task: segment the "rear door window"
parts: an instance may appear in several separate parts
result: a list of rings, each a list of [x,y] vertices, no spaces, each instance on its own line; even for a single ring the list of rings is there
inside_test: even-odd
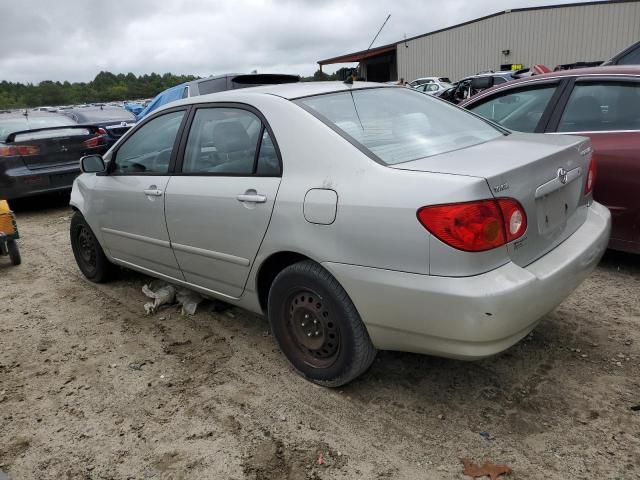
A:
[[[262,128],[261,120],[254,114],[246,110],[234,108],[200,108],[196,112],[189,134],[185,151],[182,172],[192,174],[243,175],[249,175],[253,174],[258,141]]]
[[[276,176],[280,174],[280,163],[277,151],[269,133],[265,128],[263,131],[258,159],[256,174],[264,176]]]
[[[624,130],[640,130],[640,82],[601,81],[597,82],[586,81],[576,83],[570,96],[560,120],[557,130],[559,132],[578,132]]]
[[[511,89],[505,92],[497,93],[482,101],[467,108],[473,112],[512,130],[530,133],[534,132],[557,87],[557,84],[552,85],[515,89]]]

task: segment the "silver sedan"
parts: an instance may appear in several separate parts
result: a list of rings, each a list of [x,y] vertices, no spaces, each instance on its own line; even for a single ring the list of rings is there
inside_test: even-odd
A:
[[[608,245],[610,213],[591,198],[595,172],[589,139],[572,136],[546,136],[511,132],[447,103],[406,88],[364,83],[348,84],[333,82],[267,86],[191,98],[172,103],[135,126],[104,156],[84,156],[72,194],[71,240],[77,264],[88,279],[99,283],[111,277],[115,265],[130,268],[267,316],[275,339],[295,370],[311,381],[328,386],[341,386],[368,370],[378,349],[399,350],[474,360],[501,352],[525,336],[590,274]]]

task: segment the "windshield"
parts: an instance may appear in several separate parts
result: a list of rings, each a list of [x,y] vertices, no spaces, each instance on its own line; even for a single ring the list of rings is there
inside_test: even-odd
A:
[[[388,165],[393,165],[468,147],[489,141],[503,135],[501,131],[484,121],[443,101],[431,98],[412,89],[400,88],[377,88],[357,90],[303,98],[298,101],[326,123],[337,128],[345,137],[368,150],[376,160]]]
[[[9,118],[0,118],[0,141],[5,141],[8,135],[15,132],[34,129],[72,125],[76,125],[73,121],[64,117],[51,115],[50,117],[40,116],[22,116],[18,117],[12,116]]]

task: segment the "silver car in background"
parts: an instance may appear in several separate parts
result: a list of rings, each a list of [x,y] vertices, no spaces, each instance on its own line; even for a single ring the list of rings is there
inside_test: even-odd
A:
[[[590,274],[606,248],[610,229],[610,213],[591,198],[595,174],[588,138],[513,133],[453,106],[410,89],[357,82],[352,85],[330,82],[259,87],[185,99],[157,112],[127,132],[105,156],[84,156],[72,194],[71,242],[78,265],[86,277],[97,283],[108,279],[117,265],[137,270],[261,314],[266,312],[276,341],[296,371],[313,382],[331,387],[345,384],[368,369],[378,349],[399,350],[474,360],[501,352],[525,336]]]

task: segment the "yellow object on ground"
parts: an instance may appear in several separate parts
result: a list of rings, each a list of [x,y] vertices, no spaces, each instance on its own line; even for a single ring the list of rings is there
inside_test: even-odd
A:
[[[7,235],[15,234],[15,227],[13,214],[10,209],[7,200],[0,200],[0,232],[1,232]]]

